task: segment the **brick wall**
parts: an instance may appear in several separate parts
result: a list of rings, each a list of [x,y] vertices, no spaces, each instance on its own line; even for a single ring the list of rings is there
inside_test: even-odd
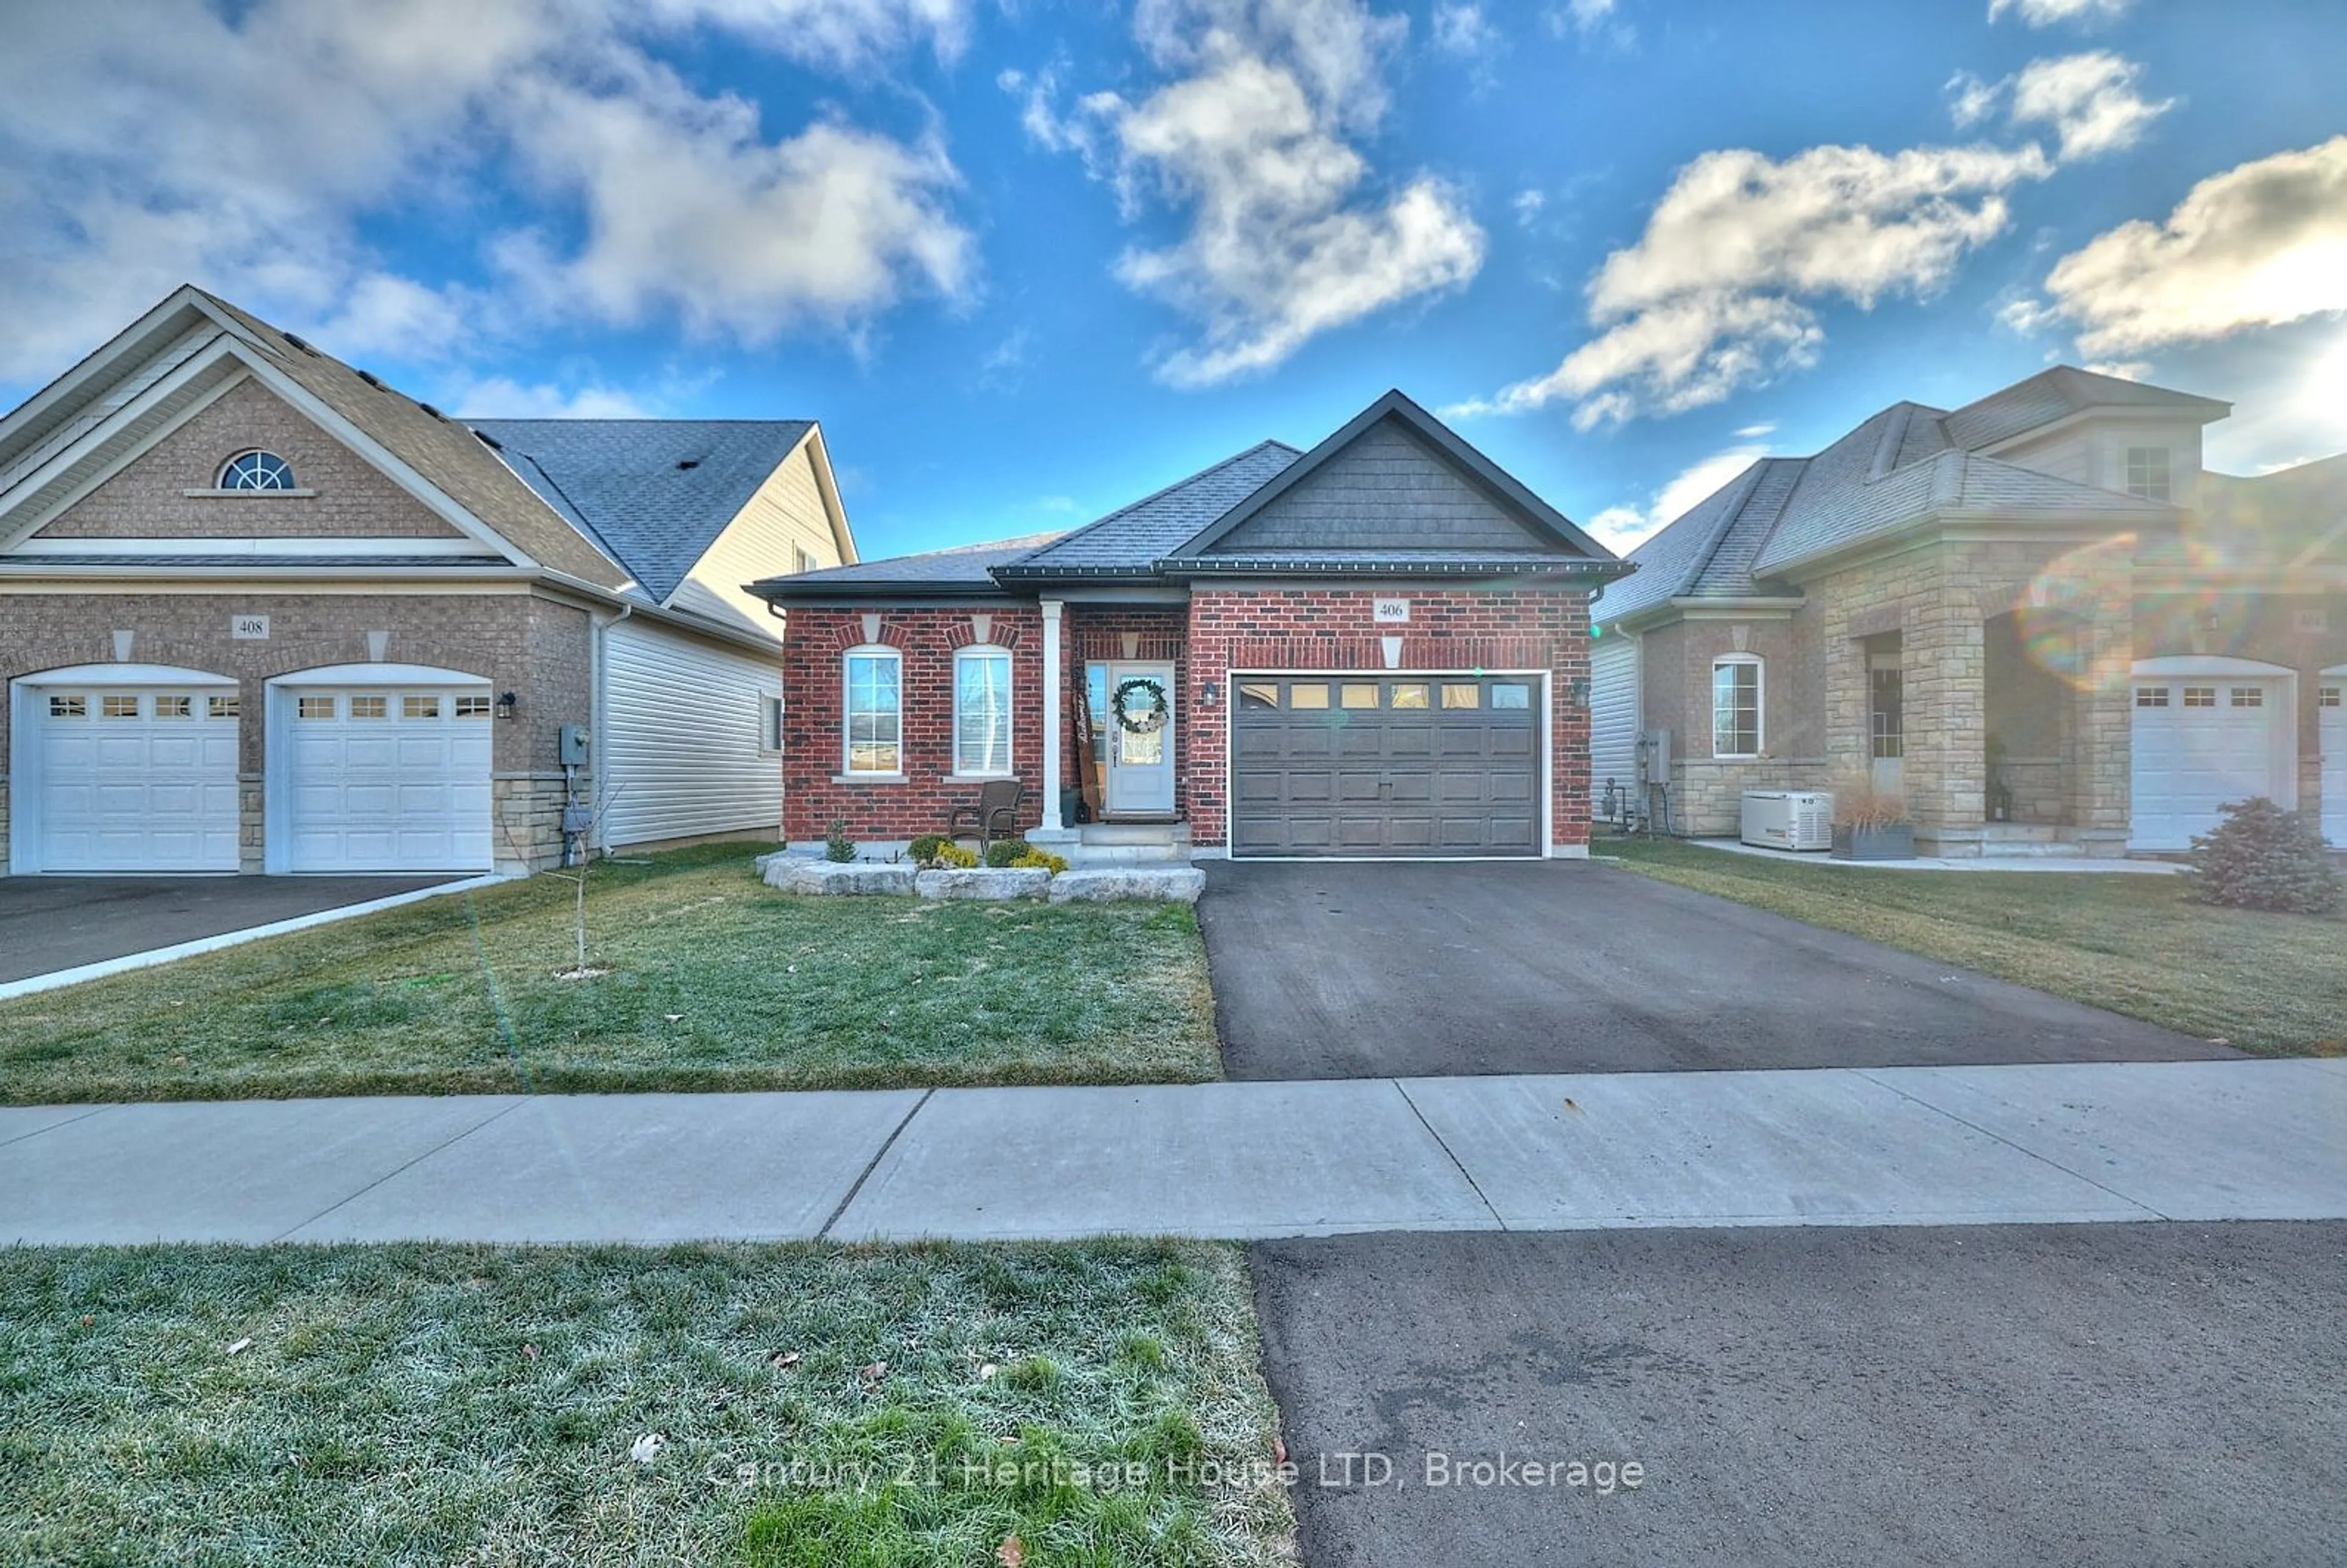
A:
[[[1181,806],[1199,845],[1222,845],[1227,839],[1226,711],[1203,705],[1202,687],[1212,681],[1229,702],[1228,677],[1233,670],[1383,670],[1383,636],[1401,637],[1399,670],[1548,670],[1552,671],[1551,769],[1555,845],[1586,845],[1590,822],[1587,705],[1574,700],[1574,683],[1588,681],[1587,592],[1578,589],[1491,588],[1271,588],[1194,586],[1182,692],[1182,723],[1188,734],[1182,771]],[[1382,596],[1409,599],[1411,620],[1405,625],[1378,627],[1372,619],[1372,600]]]
[[[243,783],[246,870],[260,870],[266,682],[271,677],[333,664],[367,662],[369,630],[386,631],[385,660],[451,669],[487,678],[497,692],[513,691],[518,699],[516,720],[495,722],[493,764],[500,798],[531,796],[538,804],[507,817],[522,833],[519,858],[542,866],[559,855],[559,816],[542,810],[546,779],[559,776],[556,738],[561,725],[590,723],[590,620],[580,608],[529,593],[391,595],[385,594],[62,592],[0,592],[0,682],[53,668],[114,661],[116,630],[131,632],[131,661],[182,667],[235,678],[241,682],[240,775]],[[232,614],[268,615],[272,632],[266,641],[240,641],[229,636]],[[0,703],[0,757],[7,753],[8,705]],[[5,795],[0,797],[0,866],[6,850]],[[501,862],[518,858],[501,829],[497,852]]]
[[[247,538],[457,537],[457,532],[363,458],[252,380],[234,386],[41,530],[40,538]],[[270,450],[292,464],[297,487],[316,495],[241,497],[190,497],[184,492],[211,488],[227,459],[255,447]]]
[[[784,831],[793,843],[822,840],[835,818],[856,842],[899,841],[944,829],[954,806],[977,803],[982,783],[952,778],[954,653],[981,641],[974,617],[990,617],[984,641],[1011,649],[1012,765],[1028,790],[1020,818],[1022,829],[1040,823],[1043,774],[1041,617],[1035,604],[1007,600],[981,608],[888,610],[868,612],[814,608],[792,608],[785,635]],[[902,657],[902,778],[844,783],[843,657],[849,649],[875,642],[897,650]]]

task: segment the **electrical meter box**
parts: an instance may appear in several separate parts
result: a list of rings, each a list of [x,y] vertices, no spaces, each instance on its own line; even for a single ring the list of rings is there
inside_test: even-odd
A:
[[[589,760],[589,733],[585,725],[570,724],[562,726],[559,733],[559,760],[562,765],[586,765]]]

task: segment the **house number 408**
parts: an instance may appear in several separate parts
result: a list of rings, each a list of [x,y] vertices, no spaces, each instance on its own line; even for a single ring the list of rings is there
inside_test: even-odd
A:
[[[231,637],[236,640],[268,640],[270,633],[269,617],[262,615],[236,615],[231,618]]]

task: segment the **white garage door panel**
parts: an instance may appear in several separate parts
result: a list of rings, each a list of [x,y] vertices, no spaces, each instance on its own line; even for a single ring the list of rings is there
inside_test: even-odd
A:
[[[2139,849],[2188,850],[2193,835],[2208,833],[2222,820],[2221,805],[2258,796],[2282,798],[2274,773],[2277,726],[2288,721],[2280,682],[2234,676],[2188,677],[2134,681],[2131,845]]]
[[[457,717],[456,692],[370,689],[364,692],[305,690],[283,696],[282,723],[290,813],[285,833],[286,869],[294,872],[487,870],[494,860],[490,776],[494,722],[484,714]],[[354,716],[352,698],[387,698],[378,716]],[[421,704],[421,717],[410,697],[438,698]]]
[[[33,707],[40,732],[36,752],[37,869],[51,872],[234,872],[239,865],[239,793],[237,780],[237,721],[231,712],[214,717],[204,694],[169,689],[46,688],[33,694]],[[105,716],[109,697],[118,713]]]

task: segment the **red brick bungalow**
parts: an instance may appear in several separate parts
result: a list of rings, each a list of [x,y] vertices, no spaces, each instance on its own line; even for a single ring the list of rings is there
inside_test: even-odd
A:
[[[1112,845],[1249,857],[1522,857],[1585,856],[1590,831],[1588,629],[1591,596],[1626,566],[1399,392],[1391,392],[1307,453],[1267,441],[1069,534],[886,559],[767,579],[750,588],[785,613],[785,834],[794,844],[821,839],[834,821],[866,849],[942,830],[954,805],[974,804],[986,782],[1014,778],[1025,785],[1020,820],[1029,837],[1095,859]]]

